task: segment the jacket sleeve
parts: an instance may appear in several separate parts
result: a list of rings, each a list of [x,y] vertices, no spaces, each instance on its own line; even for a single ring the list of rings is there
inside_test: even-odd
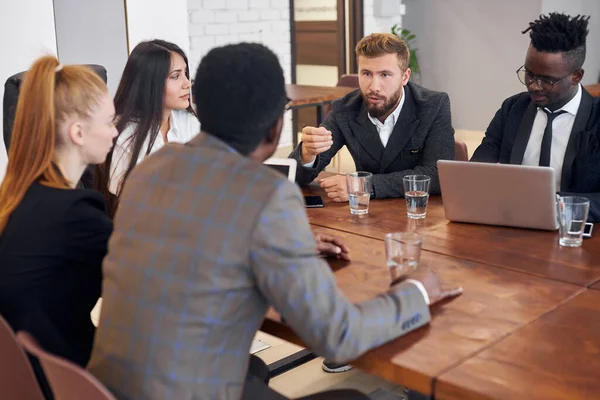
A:
[[[372,179],[375,198],[401,197],[404,196],[403,182],[403,177],[407,175],[420,174],[431,176],[430,194],[436,195],[440,193],[440,187],[437,166],[437,161],[441,159],[453,160],[455,156],[454,129],[451,122],[451,116],[450,101],[448,95],[444,93],[440,99],[438,110],[426,139],[420,164],[414,168],[386,174],[375,174]]]
[[[573,166],[571,173],[571,182],[567,187],[561,186],[563,190],[559,193],[562,196],[580,196],[590,199],[590,207],[587,221],[595,223],[600,222],[600,171],[598,168],[600,161],[600,130],[597,131],[585,131],[580,133],[578,137],[579,143],[579,148]]]
[[[496,113],[489,125],[485,133],[482,143],[478,146],[470,160],[470,161],[479,162],[497,163],[500,161],[500,157],[503,135],[505,130],[505,126],[509,111],[514,101],[513,97],[505,100],[500,108]]]
[[[356,358],[371,349],[428,323],[430,319],[429,308],[420,289],[413,283],[405,282],[369,301],[355,304],[350,303],[337,287],[333,273],[327,264],[317,256],[315,240],[308,224],[302,199],[298,188],[288,182],[283,182],[275,191],[262,211],[252,236],[251,251],[251,263],[257,284],[261,292],[305,343],[318,354],[336,362],[345,362]]]
[[[68,234],[68,239],[65,244],[67,254],[74,258],[78,263],[86,266],[100,274],[102,262],[107,252],[107,247],[108,241],[113,229],[112,222],[106,214],[104,207],[104,201],[101,195],[94,192],[93,194],[98,196],[88,196],[82,197],[73,202],[66,211],[65,224]]]
[[[577,196],[584,197],[590,200],[590,206],[588,215],[587,222],[596,223],[600,222],[600,192],[592,193],[581,193],[563,192],[559,192],[559,196]]]

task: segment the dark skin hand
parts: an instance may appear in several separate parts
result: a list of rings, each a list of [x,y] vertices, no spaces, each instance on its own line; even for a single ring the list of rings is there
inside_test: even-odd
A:
[[[450,288],[444,287],[438,275],[427,267],[419,266],[416,271],[407,276],[392,282],[392,286],[406,279],[412,279],[421,282],[428,294],[431,306],[446,299],[457,296],[463,293],[462,287],[458,287]]]
[[[325,257],[334,257],[346,261],[350,261],[349,250],[348,248],[339,237],[318,232],[314,232],[318,252],[320,256]]]

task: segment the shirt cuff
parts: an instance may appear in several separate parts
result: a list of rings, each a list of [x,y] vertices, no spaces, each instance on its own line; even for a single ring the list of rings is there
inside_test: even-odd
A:
[[[412,279],[407,279],[406,282],[409,282],[415,285],[421,292],[422,293],[425,300],[425,304],[430,305],[430,302],[428,294],[423,284],[419,281]]]
[[[309,163],[303,164],[303,167],[309,168],[313,168],[316,161],[316,156],[315,159]]]

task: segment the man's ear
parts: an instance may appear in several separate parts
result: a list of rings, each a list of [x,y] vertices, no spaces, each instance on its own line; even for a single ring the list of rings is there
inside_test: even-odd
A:
[[[404,86],[408,83],[411,73],[411,69],[409,68],[407,68],[402,77],[402,85]]]
[[[271,144],[273,143],[278,144],[280,139],[283,126],[283,115],[281,115],[281,117],[277,119],[270,129],[269,130],[265,139],[265,142]]]
[[[575,85],[579,84],[581,81],[584,75],[584,69],[582,68],[578,69],[580,70],[575,71],[572,75],[572,83]]]

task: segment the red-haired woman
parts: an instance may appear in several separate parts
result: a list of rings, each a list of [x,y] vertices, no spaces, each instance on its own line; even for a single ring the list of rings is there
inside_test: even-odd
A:
[[[18,101],[6,175],[0,187],[0,313],[15,330],[26,330],[33,334],[47,350],[85,366],[91,353],[94,331],[90,313],[101,293],[101,264],[107,250],[107,242],[112,230],[112,223],[106,215],[103,196],[95,191],[75,188],[87,165],[103,163],[117,133],[113,123],[115,110],[105,84],[92,70],[82,66],[62,66],[55,57],[47,56],[36,61],[25,77]]]

